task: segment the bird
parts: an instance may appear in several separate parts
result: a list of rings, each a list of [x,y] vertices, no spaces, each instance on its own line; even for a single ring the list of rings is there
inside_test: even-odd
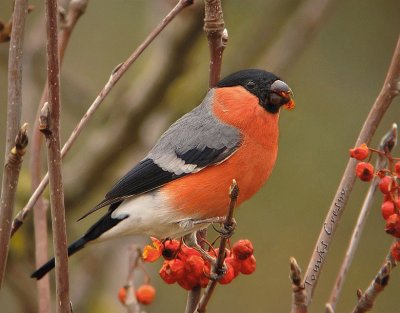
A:
[[[209,225],[213,218],[219,218],[226,215],[230,199],[226,194],[234,178],[240,189],[237,205],[250,198],[264,185],[273,170],[277,156],[279,131],[279,115],[281,106],[290,110],[295,107],[293,92],[287,84],[273,73],[260,69],[244,69],[229,75],[218,82],[215,87],[210,89],[201,103],[191,111],[180,118],[167,129],[147,155],[120,179],[105,196],[103,200],[84,215],[81,219],[104,207],[108,207],[108,211],[77,240],[68,247],[68,256],[72,255],[83,248],[89,243],[99,242],[127,235],[149,235],[160,239],[177,238],[190,234]],[[55,266],[54,257],[35,271],[30,277],[40,279]]]

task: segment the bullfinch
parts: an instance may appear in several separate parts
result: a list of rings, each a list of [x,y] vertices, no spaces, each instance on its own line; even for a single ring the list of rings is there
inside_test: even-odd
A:
[[[146,156],[115,184],[100,203],[82,217],[104,207],[108,207],[107,211],[83,236],[68,247],[68,256],[73,254],[92,242],[98,242],[125,235],[146,234],[160,239],[167,238],[176,238],[192,233],[201,228],[207,227],[210,223],[191,223],[195,221],[207,221],[226,215],[230,199],[226,195],[233,178],[237,181],[240,191],[237,201],[238,206],[255,194],[268,179],[276,161],[278,146],[278,123],[280,108],[283,106],[291,110],[294,106],[293,93],[286,83],[270,72],[256,69],[247,69],[232,74],[223,79],[213,88],[209,90],[204,99],[199,105],[172,124]],[[53,258],[33,273],[32,277],[39,279],[54,267],[55,263]]]

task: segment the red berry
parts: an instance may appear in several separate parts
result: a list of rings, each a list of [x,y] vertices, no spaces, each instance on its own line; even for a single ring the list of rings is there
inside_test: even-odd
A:
[[[400,177],[400,161],[397,161],[395,164],[395,171],[398,177],[399,175]]]
[[[390,216],[389,216],[386,221],[385,231],[389,234],[397,238],[400,238],[400,219],[398,214],[394,214]]]
[[[188,257],[193,255],[197,256],[201,256],[200,252],[192,248],[185,246],[181,246],[181,248],[178,254],[178,258],[182,260],[183,261],[185,261]]]
[[[234,244],[232,249],[233,253],[234,256],[240,260],[244,260],[251,256],[253,254],[254,250],[253,246],[250,240],[245,239],[241,239],[243,240],[240,240]]]
[[[397,261],[400,261],[400,242],[398,241],[396,241],[396,242],[392,244],[391,249],[391,254],[393,258]]]
[[[163,265],[159,272],[160,275],[163,280],[168,284],[172,284],[176,282],[184,276],[185,274],[184,262],[179,259],[172,259],[174,260],[164,261]]]
[[[179,251],[180,247],[180,242],[177,240],[166,240],[163,245],[162,250],[162,255],[166,260],[170,260],[175,258],[177,255]]]
[[[192,290],[193,288],[199,285],[200,285],[200,281],[199,283],[195,278],[190,275],[185,276],[187,277],[182,278],[177,281],[179,285],[183,288],[188,291]]]
[[[241,267],[242,262],[238,259],[234,257],[228,257],[225,259],[225,263],[231,265],[233,267],[234,271],[235,277],[239,274]]]
[[[372,164],[365,162],[361,162],[357,164],[356,169],[356,176],[360,178],[363,181],[371,181],[374,175],[374,168],[372,165]]]
[[[220,278],[219,283],[223,285],[225,284],[229,284],[236,276],[235,275],[235,271],[233,267],[233,266],[228,263],[224,263],[226,264],[226,271],[224,275]]]
[[[393,178],[389,176],[384,176],[386,177],[381,178],[379,184],[379,188],[383,194],[390,194],[391,191],[394,183]]]
[[[397,197],[399,198],[395,201],[394,202],[396,208],[399,209],[400,209],[400,197]]]
[[[367,158],[369,154],[369,150],[367,145],[365,143],[360,146],[349,150],[350,154],[350,157],[354,158],[358,160],[363,160]]]
[[[240,272],[243,274],[247,275],[251,274],[255,271],[256,267],[256,260],[253,254],[250,257],[242,261],[241,260],[241,265]]]
[[[141,286],[136,290],[136,297],[139,303],[146,305],[151,304],[154,299],[156,292],[155,288],[151,285],[147,284],[145,284]]]
[[[387,220],[389,217],[390,216],[396,213],[395,207],[393,202],[391,201],[384,201],[381,207],[381,213],[384,219]]]
[[[118,297],[121,303],[124,304],[126,303],[126,289],[125,287],[121,287],[118,292]]]
[[[186,273],[189,273],[194,276],[201,277],[199,276],[203,273],[204,261],[200,256],[194,255],[192,255],[188,257],[185,262],[185,269]]]
[[[200,285],[203,289],[204,288],[207,286],[209,282],[210,272],[211,267],[209,263],[208,262],[204,262],[203,272],[200,277]]]

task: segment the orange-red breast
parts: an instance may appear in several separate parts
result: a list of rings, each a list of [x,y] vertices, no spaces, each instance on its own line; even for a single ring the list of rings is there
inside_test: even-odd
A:
[[[188,227],[186,221],[196,221],[225,215],[228,207],[229,199],[227,192],[233,178],[237,181],[240,190],[238,205],[256,193],[269,177],[274,166],[277,154],[279,132],[278,127],[279,111],[282,106],[292,109],[294,105],[292,90],[274,74],[262,70],[250,69],[234,73],[223,79],[209,91],[201,104],[175,122],[161,137],[145,158],[136,165],[114,185],[101,202],[90,211],[85,216],[105,206],[109,207],[107,213],[98,221],[79,239],[69,246],[68,253],[70,255],[81,249],[89,242],[96,242],[124,235],[139,234],[147,234],[158,238],[179,237],[205,227],[205,224],[198,224]],[[39,279],[54,267],[54,258],[31,275]]]

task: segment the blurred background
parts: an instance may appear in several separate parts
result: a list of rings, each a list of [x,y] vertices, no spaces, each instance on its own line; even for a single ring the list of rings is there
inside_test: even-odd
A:
[[[313,31],[300,40],[304,43],[286,63],[277,64],[277,58],[291,51],[291,41],[299,37],[288,38],[278,56],[271,57],[270,52],[285,30],[294,31],[308,20],[291,20],[305,2],[298,0],[263,0],[243,1],[223,1],[224,17],[229,33],[229,42],[224,54],[222,76],[241,69],[257,67],[275,70],[293,89],[297,106],[293,112],[282,111],[280,124],[281,136],[277,165],[267,184],[253,199],[242,205],[235,215],[239,225],[233,239],[248,238],[254,243],[257,262],[257,272],[250,276],[239,276],[232,284],[218,287],[209,306],[209,312],[288,312],[291,304],[291,287],[288,277],[290,256],[294,256],[305,271],[326,213],[334,195],[348,158],[348,149],[354,145],[360,129],[382,85],[399,33],[400,2],[395,0],[378,1],[332,0],[319,22],[312,27]],[[121,80],[102,105],[64,161],[65,198],[68,237],[73,241],[97,219],[99,214],[76,223],[77,218],[95,205],[119,177],[141,159],[171,122],[198,104],[207,91],[209,55],[206,38],[202,30],[204,10],[203,1],[196,1],[194,5],[182,12],[145,52]],[[90,2],[85,15],[79,21],[67,50],[61,74],[62,98],[62,137],[64,142],[107,80],[113,68],[129,55],[173,6],[173,1],[97,0]],[[148,238],[128,238],[123,240],[88,247],[70,260],[70,288],[74,312],[126,312],[117,297],[118,289],[126,282],[129,245],[134,242],[144,245]],[[32,214],[12,241],[5,282],[0,298],[1,312],[36,312],[36,284],[28,277],[34,268],[34,250]],[[350,312],[356,302],[356,288],[365,289],[382,263],[392,239],[384,233],[384,222],[380,215],[380,194],[376,201],[342,293],[337,312]],[[24,58],[23,121],[29,122],[31,131],[46,75],[44,14],[42,2],[31,0],[36,9],[27,18]],[[322,312],[327,300],[368,185],[357,181],[329,254],[314,296],[310,312]],[[186,292],[177,285],[165,285],[156,274],[161,266],[159,262],[147,267],[158,292],[153,304],[145,308],[146,312],[184,312]],[[400,274],[395,269],[388,287],[375,303],[374,312],[398,313],[398,289]],[[0,43],[0,130],[5,133],[8,43]],[[394,122],[400,122],[400,100],[396,98],[374,136],[373,147]],[[27,161],[22,168],[15,212],[24,206],[30,195],[30,174]],[[11,1],[1,0],[0,5],[0,19],[7,22],[11,13]],[[0,151],[4,151],[4,134],[0,139]],[[28,150],[25,161],[31,156]],[[400,155],[398,147],[394,155]],[[314,1],[321,4],[329,1]]]

